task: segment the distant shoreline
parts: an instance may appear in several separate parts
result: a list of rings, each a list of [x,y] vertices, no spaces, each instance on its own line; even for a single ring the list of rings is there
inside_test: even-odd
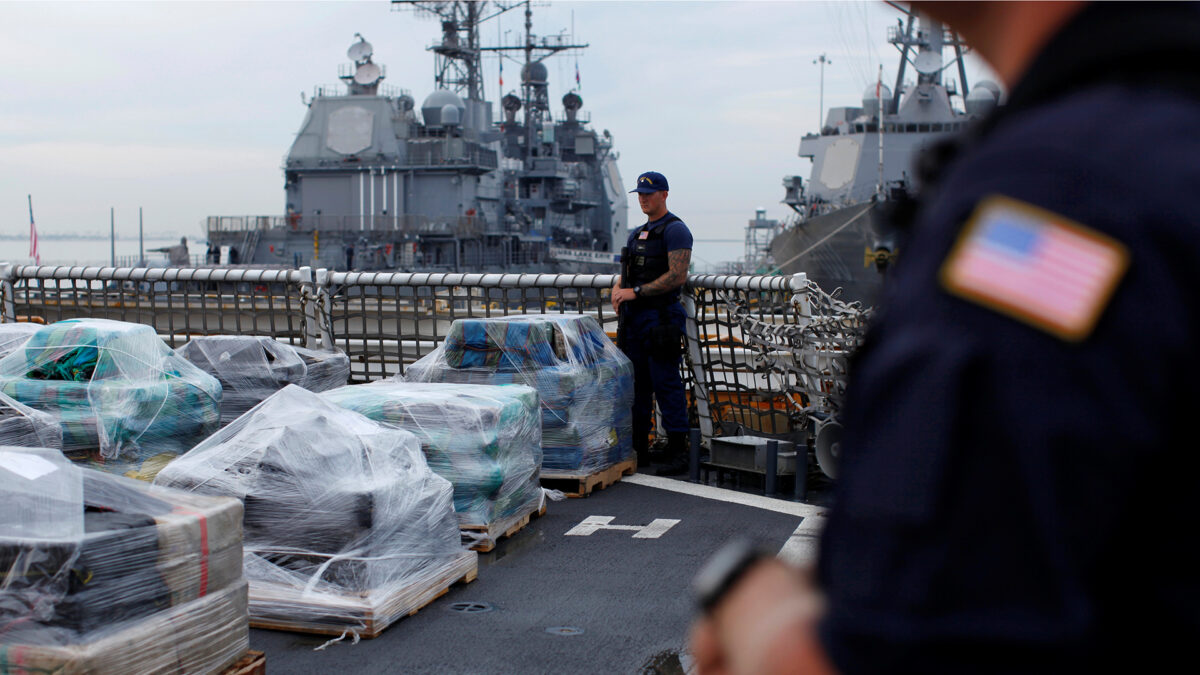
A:
[[[38,232],[38,240],[97,240],[110,241],[110,235],[106,233],[94,233],[72,234],[48,233]],[[145,233],[144,239],[162,240],[177,239],[187,236],[190,240],[194,237],[196,241],[202,241],[204,237],[197,235],[191,235],[176,233],[155,233]],[[5,233],[0,233],[0,240],[28,240],[28,233],[17,234]],[[114,238],[118,241],[124,240],[129,241],[136,240],[138,236],[118,235]]]

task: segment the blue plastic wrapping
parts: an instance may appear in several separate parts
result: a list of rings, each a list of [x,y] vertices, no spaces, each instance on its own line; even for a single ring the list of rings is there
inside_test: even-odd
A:
[[[632,365],[590,316],[574,314],[548,315],[517,315],[498,318],[455,320],[443,344],[408,368],[403,379],[412,382],[431,382],[500,385],[516,383],[530,386],[538,390],[542,409],[543,471],[591,473],[632,457],[631,411],[633,392]]]

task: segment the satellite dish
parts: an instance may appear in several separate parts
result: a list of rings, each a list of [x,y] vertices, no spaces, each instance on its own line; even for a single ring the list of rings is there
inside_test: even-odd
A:
[[[355,83],[366,86],[376,83],[380,79],[382,72],[380,67],[376,64],[368,62],[358,66],[354,78]]]
[[[918,53],[913,62],[915,68],[920,74],[930,75],[938,72],[941,68],[942,62],[941,55],[935,52],[929,51]]]
[[[373,48],[371,44],[364,39],[361,35],[356,33],[355,36],[359,41],[353,44],[348,50],[347,54],[350,59],[356,62],[364,61],[370,58],[373,53]]]

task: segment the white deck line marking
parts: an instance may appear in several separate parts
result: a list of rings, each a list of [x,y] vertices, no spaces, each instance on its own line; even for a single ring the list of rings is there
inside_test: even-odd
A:
[[[647,525],[616,525],[610,524],[614,517],[610,516],[589,516],[565,533],[565,536],[589,536],[599,530],[609,530],[634,531],[633,538],[656,539],[660,537],[681,521],[677,519],[656,519]]]
[[[812,516],[826,516],[828,508],[770,498],[760,495],[749,494],[712,486],[691,483],[668,478],[641,474],[634,475],[622,477],[620,481],[644,486],[657,488],[709,499],[728,502],[805,518]]]
[[[805,517],[778,553],[778,557],[788,563],[802,567],[814,565],[816,561],[820,536],[826,521],[825,516],[811,516]]]
[[[655,539],[660,537],[681,521],[677,519],[656,519],[633,535],[633,538],[638,538]]]
[[[574,527],[566,532],[564,536],[589,536],[599,529],[607,525],[616,517],[608,516],[589,516]]]

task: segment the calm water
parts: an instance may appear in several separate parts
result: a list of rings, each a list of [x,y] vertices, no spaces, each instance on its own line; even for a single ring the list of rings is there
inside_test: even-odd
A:
[[[106,238],[52,239],[42,238],[39,242],[42,265],[111,265],[111,242]],[[32,264],[33,260],[28,255],[28,241],[23,239],[0,239],[0,261],[21,264]],[[118,261],[134,259],[138,254],[138,238],[116,239],[115,250]],[[171,246],[179,243],[179,237],[164,238],[157,236],[144,238],[145,248],[150,249]],[[202,255],[207,245],[204,240],[188,237],[189,253]],[[147,262],[166,261],[165,253],[146,253]]]
[[[106,238],[54,239],[42,238],[39,243],[42,265],[110,265],[110,241]],[[744,248],[741,242],[718,242],[696,241],[693,251],[694,272],[707,273],[720,262],[742,257]],[[0,239],[0,262],[10,262],[18,264],[32,264],[32,259],[28,255],[28,241],[21,239]],[[118,262],[126,262],[138,255],[138,239],[134,237],[118,239],[115,244]],[[145,238],[146,249],[166,247],[179,243],[178,237],[164,238],[157,236]],[[193,256],[201,256],[207,248],[207,242],[200,238],[188,237],[189,251]],[[165,262],[165,253],[146,253],[147,262],[153,265],[156,261]]]

